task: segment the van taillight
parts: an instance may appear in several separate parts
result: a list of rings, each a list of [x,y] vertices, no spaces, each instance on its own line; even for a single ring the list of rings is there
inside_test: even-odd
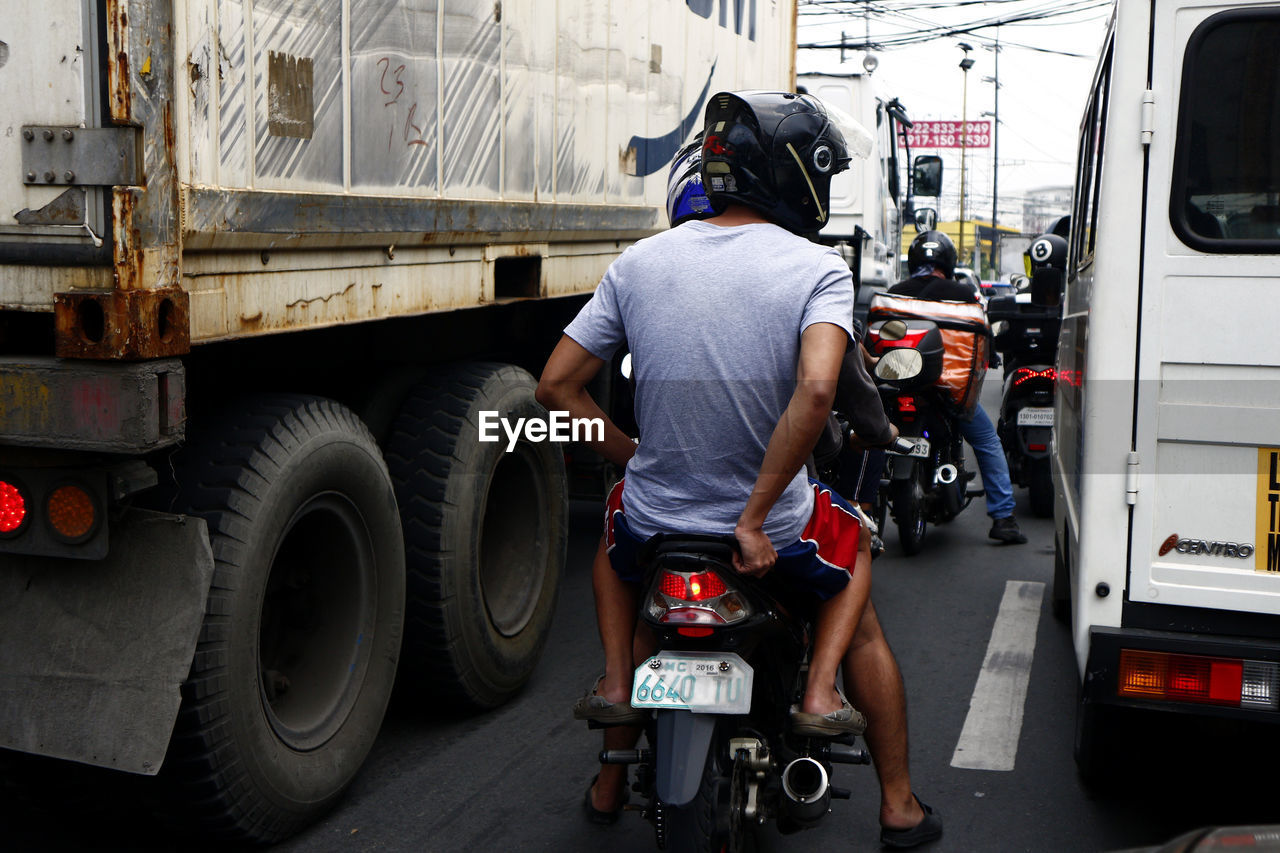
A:
[[[1208,656],[1177,654],[1144,650],[1121,649],[1117,695],[1129,698],[1187,702],[1273,710],[1280,709],[1280,663]]]

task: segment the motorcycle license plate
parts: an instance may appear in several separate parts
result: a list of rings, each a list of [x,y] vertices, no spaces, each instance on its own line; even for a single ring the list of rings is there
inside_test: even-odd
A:
[[[1054,408],[1027,407],[1020,410],[1017,416],[1017,426],[1054,426]]]
[[[739,656],[733,653],[660,651],[635,670],[631,703],[636,708],[679,709],[703,713],[747,714],[750,710],[754,669]]]
[[[909,452],[901,455],[920,458],[928,458],[930,455],[931,447],[929,439],[922,437],[904,437],[904,439],[911,442],[913,446]]]

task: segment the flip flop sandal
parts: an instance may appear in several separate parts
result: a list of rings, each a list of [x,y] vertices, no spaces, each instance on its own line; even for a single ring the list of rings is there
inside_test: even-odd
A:
[[[929,806],[925,804],[913,792],[913,796],[924,812],[924,818],[914,827],[903,829],[881,828],[880,843],[887,847],[902,849],[910,848],[935,841],[941,838],[943,831],[942,821],[939,815]]]
[[[610,811],[603,811],[595,808],[592,804],[592,791],[598,778],[598,774],[592,778],[587,788],[583,802],[584,809],[590,822],[599,825],[613,825],[618,819],[629,800],[629,787],[624,786],[622,799],[616,810]]]
[[[605,676],[601,675],[587,692],[574,703],[572,711],[575,719],[585,720],[604,725],[641,725],[646,718],[646,712],[632,707],[629,703],[613,703],[596,693]]]

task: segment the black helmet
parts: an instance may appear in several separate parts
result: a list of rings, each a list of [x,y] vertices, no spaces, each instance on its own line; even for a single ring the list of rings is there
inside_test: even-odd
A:
[[[700,131],[692,141],[677,152],[670,168],[668,177],[667,210],[669,225],[674,227],[689,219],[706,219],[720,212],[713,207],[704,190],[701,172],[701,151],[703,135]]]
[[[732,202],[751,207],[781,227],[798,234],[817,232],[828,222],[830,178],[847,167],[850,159],[845,137],[821,102],[809,95],[775,92],[720,93],[712,97],[705,112],[702,175],[709,200],[720,210]]]
[[[908,273],[912,277],[928,274],[927,266],[941,271],[946,278],[953,277],[957,259],[956,249],[950,238],[943,232],[932,230],[922,232],[913,240],[908,251]]]
[[[1066,240],[1062,237],[1052,233],[1047,233],[1035,239],[1025,252],[1027,274],[1031,275],[1034,270],[1049,267],[1065,270],[1066,266],[1068,248]]]

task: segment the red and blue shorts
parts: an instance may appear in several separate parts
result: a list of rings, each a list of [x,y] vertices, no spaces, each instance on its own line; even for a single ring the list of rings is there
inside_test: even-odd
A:
[[[858,513],[844,498],[819,481],[810,479],[810,485],[814,492],[814,510],[799,539],[778,551],[778,558],[772,570],[793,579],[824,600],[841,591],[847,584],[855,566],[862,527]],[[607,500],[605,524],[605,541],[612,567],[623,581],[639,584],[644,579],[637,563],[637,554],[645,539],[636,535],[627,524],[622,500],[625,481],[620,481],[612,490]]]

